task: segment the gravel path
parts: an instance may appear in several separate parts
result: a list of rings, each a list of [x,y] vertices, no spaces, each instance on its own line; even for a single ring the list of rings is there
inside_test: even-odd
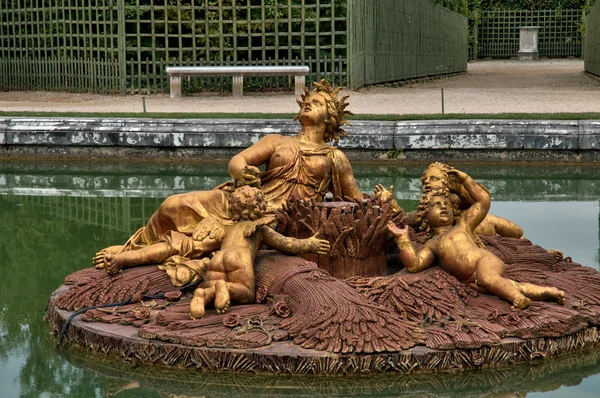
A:
[[[600,112],[600,80],[584,73],[583,60],[575,59],[543,60],[536,62],[520,62],[512,60],[470,62],[466,74],[436,81],[395,88],[381,87],[368,87],[349,92],[350,110],[355,113],[370,114],[416,114],[441,113],[441,88],[445,88],[445,113],[497,113],[514,112],[529,113],[574,112]],[[0,111],[67,111],[90,112],[142,112],[142,96],[115,96],[45,92],[0,92]],[[241,98],[234,98],[229,95],[197,95],[172,100],[166,94],[146,96],[147,112],[227,112],[292,113],[298,110],[292,93],[278,94],[250,94]]]

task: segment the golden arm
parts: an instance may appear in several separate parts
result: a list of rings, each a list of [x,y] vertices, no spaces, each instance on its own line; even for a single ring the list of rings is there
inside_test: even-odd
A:
[[[465,189],[472,199],[474,203],[466,210],[462,214],[461,221],[465,223],[473,230],[484,220],[491,206],[491,197],[489,192],[481,185],[465,173],[455,169],[449,171],[449,173],[455,174],[462,183]]]
[[[426,244],[424,248],[417,253],[408,235],[408,226],[401,229],[391,222],[387,225],[390,232],[395,236],[397,245],[400,252],[400,258],[407,271],[411,273],[416,273],[424,270],[430,267],[433,263],[435,259],[435,256],[432,250]]]
[[[337,168],[340,178],[340,185],[342,192],[343,196],[348,196],[357,199],[362,199],[363,197],[362,193],[354,177],[352,168],[350,163],[345,154],[340,150],[336,148],[335,163],[336,161],[335,167]]]
[[[283,138],[277,134],[272,134],[264,137],[254,144],[233,157],[228,164],[228,171],[232,178],[250,185],[249,182],[253,182],[257,177],[260,171],[257,167],[263,164],[268,163],[275,150],[276,144]]]
[[[284,253],[291,254],[312,253],[323,254],[323,255],[328,253],[330,249],[330,243],[326,240],[318,239],[318,233],[307,239],[299,239],[283,236],[271,228],[266,226],[260,227],[263,235],[263,243],[268,246]]]

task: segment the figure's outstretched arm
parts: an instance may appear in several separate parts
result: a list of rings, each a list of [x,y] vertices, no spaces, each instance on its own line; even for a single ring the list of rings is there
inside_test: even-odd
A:
[[[272,134],[264,137],[254,144],[233,157],[228,164],[228,169],[229,173],[235,180],[240,181],[247,185],[254,185],[258,180],[258,174],[260,173],[259,166],[268,162],[275,150],[277,142],[283,137],[278,134]]]
[[[473,231],[485,218],[491,206],[491,197],[489,193],[482,185],[478,183],[465,173],[456,169],[452,169],[447,172],[456,176],[461,181],[463,186],[474,202],[469,208],[462,213],[461,222],[464,222]]]
[[[342,195],[351,197],[357,199],[362,199],[363,197],[362,193],[354,177],[351,165],[349,161],[345,155],[340,149],[336,149],[334,159],[335,163],[334,167],[336,167],[339,178],[340,186]]]
[[[327,240],[319,239],[318,237],[318,233],[307,239],[299,239],[283,236],[271,228],[264,225],[261,229],[264,244],[272,248],[287,254],[297,254],[306,253],[327,254],[330,249],[330,244]]]
[[[399,228],[390,221],[388,228],[392,234],[396,237],[396,241],[400,254],[400,258],[409,273],[416,273],[424,270],[430,267],[433,263],[435,259],[435,256],[432,250],[426,245],[422,250],[417,253],[408,235],[408,227]]]
[[[487,219],[493,223],[496,234],[506,237],[510,237],[520,239],[523,235],[523,231],[521,227],[509,220],[501,217],[488,214]]]

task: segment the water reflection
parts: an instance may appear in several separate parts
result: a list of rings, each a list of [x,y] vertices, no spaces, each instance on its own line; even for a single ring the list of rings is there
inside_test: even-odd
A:
[[[300,378],[220,374],[214,375],[145,366],[138,368],[120,364],[103,357],[69,349],[63,358],[54,351],[55,340],[42,320],[48,295],[63,282],[64,276],[89,265],[91,254],[101,247],[122,242],[148,218],[166,195],[181,191],[210,189],[229,178],[224,165],[131,165],[71,164],[28,165],[13,163],[0,164],[0,273],[0,397],[79,396],[171,396],[178,395],[201,396],[264,395],[347,396],[351,395],[488,396],[492,394],[520,394],[552,390],[575,397],[600,389],[600,375],[598,352],[516,368],[445,375],[384,376],[363,378]],[[493,210],[496,214],[508,217],[523,225],[527,236],[545,247],[562,249],[576,261],[598,267],[598,201],[600,194],[600,170],[573,167],[556,169],[464,167],[466,171],[491,187],[495,201]],[[367,192],[378,182],[395,185],[398,198],[406,210],[414,208],[420,187],[419,177],[424,166],[396,168],[356,164],[355,171],[360,187]]]
[[[195,190],[208,190],[229,179],[225,164],[203,164],[181,165],[177,164],[143,165],[88,164],[84,165],[74,164],[61,165],[55,164],[32,165],[13,163],[0,163],[0,194],[96,197],[165,197],[173,193]],[[487,167],[467,165],[461,168],[488,187],[496,201],[574,201],[597,200],[600,195],[600,169],[569,166],[557,168],[545,168],[528,166],[516,167]],[[358,163],[354,166],[355,176],[361,189],[369,193],[377,183],[396,186],[396,198],[417,200],[420,195],[421,182],[419,178],[424,168],[423,164],[404,167],[381,166]]]
[[[233,396],[253,397],[264,396],[294,396],[299,397],[328,396],[332,397],[361,396],[408,396],[449,397],[532,397],[534,392],[547,392],[559,389],[563,386],[577,386],[587,377],[600,373],[600,351],[592,351],[525,365],[476,371],[432,374],[394,375],[366,375],[362,377],[331,377],[256,375],[200,372],[180,369],[176,370],[158,366],[131,366],[106,357],[98,357],[80,349],[68,348],[64,355],[68,361],[93,373],[106,377],[105,390],[113,393],[128,391],[131,395],[143,391],[154,391],[161,397],[210,397]]]

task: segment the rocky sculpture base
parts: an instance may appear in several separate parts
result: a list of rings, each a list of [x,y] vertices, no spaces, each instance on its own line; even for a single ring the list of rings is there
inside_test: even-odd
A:
[[[355,354],[337,354],[299,347],[288,341],[273,342],[265,347],[242,349],[222,347],[197,347],[139,337],[139,329],[132,325],[122,325],[118,323],[88,322],[76,318],[71,324],[66,336],[69,342],[96,352],[112,356],[136,364],[153,364],[186,368],[194,368],[207,371],[224,371],[291,374],[352,375],[391,372],[409,373],[422,371],[426,372],[497,366],[530,361],[592,347],[600,342],[600,336],[596,328],[587,329],[564,337],[531,339],[509,338],[501,339],[498,345],[473,349],[439,350],[419,346],[406,350],[359,355]],[[54,293],[49,303],[47,319],[56,334],[72,312],[58,309],[56,305],[56,295],[65,290],[63,286]]]
[[[127,270],[115,278],[108,278],[103,271],[88,269],[70,275],[63,286],[52,295],[48,306],[47,319],[57,334],[71,312],[87,306],[121,301],[134,296],[134,302],[125,306],[92,310],[75,319],[67,331],[66,338],[78,345],[133,361],[204,369],[301,374],[354,374],[392,371],[399,372],[431,371],[492,366],[535,360],[595,346],[600,340],[600,275],[596,270],[557,258],[526,240],[483,236],[486,247],[508,263],[506,276],[514,280],[558,287],[567,293],[566,306],[535,301],[528,310],[512,309],[509,304],[491,295],[479,294],[436,267],[417,274],[399,273],[387,276],[337,279],[307,260],[266,251],[259,254],[256,265],[257,304],[233,307],[225,314],[217,314],[211,309],[203,319],[189,320],[189,292],[180,293],[170,286],[166,275],[154,266]],[[165,299],[143,299],[158,292],[166,292]]]

